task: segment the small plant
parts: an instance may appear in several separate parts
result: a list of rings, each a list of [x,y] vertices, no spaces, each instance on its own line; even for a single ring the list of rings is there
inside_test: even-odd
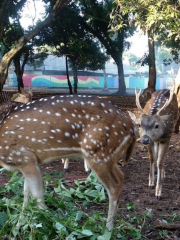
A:
[[[92,211],[89,210],[92,205],[102,208],[107,208],[106,195],[104,188],[99,182],[94,174],[92,172],[85,181],[80,181],[76,180],[74,183],[74,187],[68,185],[68,181],[62,178],[62,173],[54,172],[51,176],[47,173],[44,177],[45,199],[48,208],[44,210],[40,210],[36,206],[35,200],[31,197],[29,197],[29,202],[26,208],[22,209],[23,197],[23,178],[16,173],[13,174],[9,182],[5,186],[0,188],[1,201],[0,204],[0,239],[7,235],[7,239],[38,240],[57,240],[74,240],[78,239],[91,240],[113,240],[118,239],[122,240],[141,239],[141,234],[142,228],[138,226],[143,225],[147,215],[141,216],[129,217],[127,222],[120,217],[115,223],[114,228],[111,232],[105,228],[107,211],[102,210]],[[135,204],[131,203],[126,206],[129,211],[135,211]]]

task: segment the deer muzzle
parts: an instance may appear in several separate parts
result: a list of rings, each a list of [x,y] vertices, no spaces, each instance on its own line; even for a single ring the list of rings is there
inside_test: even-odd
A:
[[[150,137],[147,135],[143,135],[140,140],[140,141],[142,144],[147,145],[151,143],[152,142]]]

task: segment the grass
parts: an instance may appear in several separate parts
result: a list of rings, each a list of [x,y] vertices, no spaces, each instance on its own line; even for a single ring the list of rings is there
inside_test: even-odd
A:
[[[125,216],[125,221],[121,216],[116,217],[115,225],[113,231],[108,231],[105,226],[106,222],[107,212],[103,210],[108,208],[108,203],[104,187],[100,184],[95,176],[91,172],[86,181],[75,181],[73,187],[68,185],[68,182],[62,178],[62,174],[54,172],[53,176],[46,174],[44,177],[45,201],[48,207],[46,210],[41,210],[37,208],[34,199],[30,197],[29,199],[29,203],[26,208],[22,210],[23,196],[23,178],[16,173],[12,174],[10,181],[4,186],[0,188],[0,239],[5,239],[32,240],[74,240],[78,239],[93,240],[112,240],[119,239],[123,240],[138,239],[149,239],[142,236],[142,230],[146,224],[146,220],[151,217],[151,210],[149,210],[145,213],[138,216],[133,216],[129,215]],[[132,202],[126,205],[127,211],[132,212],[135,210],[135,206]],[[168,219],[177,220],[178,216],[167,216]],[[93,206],[94,206],[101,210],[92,211],[91,208]],[[160,233],[163,237],[167,233],[161,231]]]

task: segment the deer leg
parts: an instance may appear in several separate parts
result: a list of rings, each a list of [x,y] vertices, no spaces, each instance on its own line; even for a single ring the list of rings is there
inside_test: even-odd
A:
[[[166,142],[165,144],[161,143],[159,145],[158,157],[157,162],[157,181],[155,195],[159,201],[161,199],[162,187],[162,182],[165,176],[164,163],[164,159],[165,153],[166,153],[168,148],[169,142],[168,143]]]
[[[149,188],[154,189],[155,185],[155,176],[154,172],[155,166],[155,162],[157,158],[158,147],[158,143],[153,143],[147,146],[147,147],[149,155],[150,166],[149,177]]]
[[[117,210],[119,204],[121,192],[122,192],[122,188],[124,177],[124,175],[117,165],[112,162],[108,162],[108,163],[103,162],[102,164],[98,163],[93,163],[92,165],[92,161],[88,161],[88,164],[90,167],[96,174],[99,180],[104,186],[108,194],[109,200],[109,207],[107,220],[106,227],[110,230],[112,230],[114,221],[114,216]]]
[[[88,165],[86,160],[84,158],[84,167],[86,172],[89,172],[90,170],[90,169]]]
[[[40,169],[38,164],[37,161],[32,160],[24,166],[20,168],[21,171],[24,177],[24,198],[23,207],[25,207],[26,206],[28,202],[28,198],[30,194],[37,200],[41,200],[42,201],[37,201],[37,206],[42,209],[45,208],[43,193],[42,179]]]
[[[64,164],[64,171],[67,171],[69,167],[69,159],[67,157],[66,159],[62,159],[62,163]]]

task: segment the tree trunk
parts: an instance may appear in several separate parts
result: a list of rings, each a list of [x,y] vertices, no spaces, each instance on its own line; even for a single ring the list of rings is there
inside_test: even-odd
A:
[[[74,84],[74,93],[77,94],[78,80],[77,68],[75,64],[73,62],[73,70]]]
[[[156,71],[155,58],[155,54],[154,39],[153,34],[151,30],[151,28],[148,32],[148,39],[149,55],[149,75],[148,88],[153,89],[155,92],[156,86]]]
[[[68,66],[67,55],[66,57],[66,72],[68,85],[70,94],[73,94],[72,87],[69,77],[69,73]]]
[[[4,55],[0,64],[0,94],[4,86],[2,85],[4,85],[7,78],[8,73],[8,69],[11,62],[15,55],[22,49],[25,44],[39,33],[41,29],[48,26],[54,19],[58,12],[70,2],[72,0],[56,0],[56,2],[52,10],[52,11],[45,20],[37,24],[35,28],[27,34],[20,38],[15,45],[9,52]]]
[[[20,92],[20,87],[24,88],[23,80],[22,76],[23,78],[23,71],[21,69],[20,63],[20,59],[15,57],[13,60],[14,61],[15,71],[14,72],[16,73],[18,86],[18,92]]]
[[[126,95],[126,88],[124,76],[124,71],[122,59],[121,58],[117,64],[118,72],[118,78],[119,86],[117,94],[120,95]]]

